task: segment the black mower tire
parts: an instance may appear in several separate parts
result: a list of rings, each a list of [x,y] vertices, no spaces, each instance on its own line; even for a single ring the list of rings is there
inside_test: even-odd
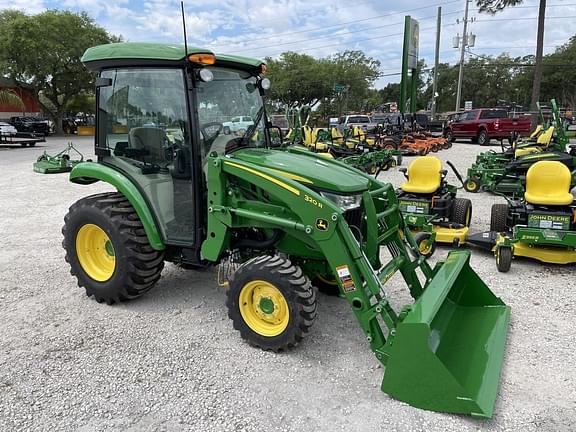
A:
[[[62,229],[64,238],[62,244],[66,252],[65,259],[70,265],[72,275],[76,277],[78,286],[85,289],[87,296],[93,296],[97,302],[111,304],[140,297],[152,288],[160,278],[164,263],[164,253],[153,249],[150,245],[142,224],[134,208],[122,194],[114,192],[94,195],[81,199],[72,205],[64,219],[65,223]],[[107,280],[97,281],[81,264],[77,249],[78,234],[83,227],[94,225],[105,233],[113,249],[114,264],[111,276]]]
[[[453,203],[451,221],[469,227],[471,222],[472,212],[472,203],[469,199],[461,198],[455,198]]]
[[[448,143],[452,143],[454,140],[454,136],[452,131],[451,130],[447,130],[449,131],[446,131],[445,136],[446,140]]]
[[[478,144],[482,146],[490,145],[489,144],[490,142],[490,138],[486,129],[481,129],[478,135],[477,140]]]
[[[496,254],[496,263],[498,271],[504,273],[509,271],[511,267],[513,256],[512,248],[508,247],[498,247]]]
[[[463,186],[466,191],[471,193],[475,193],[479,191],[480,189],[480,184],[476,179],[468,178],[470,179],[466,179]]]
[[[254,258],[243,264],[231,278],[227,295],[226,305],[228,309],[228,316],[233,321],[233,326],[250,345],[275,352],[282,351],[294,347],[309,333],[317,315],[317,302],[316,293],[309,280],[300,267],[292,264],[289,259],[277,255],[273,256],[266,255]],[[249,325],[242,315],[241,308],[246,315],[249,305],[241,303],[243,289],[248,289],[254,281],[263,282],[277,290],[286,303],[288,310],[288,319],[285,329],[279,328],[280,333],[268,336],[258,332]]]
[[[493,204],[491,211],[490,230],[501,233],[508,230],[507,222],[508,208],[508,204]]]
[[[418,248],[420,254],[427,258],[431,257],[434,253],[436,249],[436,244],[435,242],[430,245],[424,246],[423,242],[428,240],[431,236],[431,233],[423,231],[417,232],[414,236],[414,240]]]

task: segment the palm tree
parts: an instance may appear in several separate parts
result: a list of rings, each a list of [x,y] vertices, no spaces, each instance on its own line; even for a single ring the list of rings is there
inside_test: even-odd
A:
[[[19,110],[24,111],[25,107],[24,103],[21,98],[17,93],[10,89],[0,89],[0,106],[8,106],[16,108]]]
[[[530,108],[531,112],[536,110],[536,105],[539,99],[542,76],[543,54],[544,32],[545,16],[546,0],[539,0],[539,9],[537,35],[537,41],[532,92]],[[523,3],[523,0],[476,0],[476,3],[479,8],[479,13],[488,13],[493,15],[509,6],[512,7]]]

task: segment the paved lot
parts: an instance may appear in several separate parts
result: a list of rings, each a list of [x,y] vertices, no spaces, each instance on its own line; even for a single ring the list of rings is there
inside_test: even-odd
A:
[[[0,147],[0,240],[0,430],[98,431],[103,430],[149,431],[193,430],[198,431],[362,431],[377,430],[400,431],[576,431],[576,326],[575,266],[542,265],[528,260],[514,260],[510,273],[498,274],[491,254],[473,250],[472,265],[492,290],[512,307],[512,319],[495,415],[490,421],[423,411],[394,400],[379,390],[383,372],[366,344],[346,302],[320,295],[319,317],[310,336],[297,348],[287,353],[273,354],[248,347],[233,329],[224,306],[224,292],[216,286],[214,271],[192,272],[168,264],[157,287],[141,299],[112,307],[101,305],[86,297],[69,273],[61,243],[61,228],[68,206],[83,196],[111,189],[103,184],[81,186],[68,183],[66,175],[41,175],[32,172],[32,163],[45,149],[52,154],[64,147],[67,139],[52,139],[38,148]],[[472,232],[488,230],[491,204],[504,200],[487,194],[469,194],[461,190],[461,196],[471,198],[474,206]],[[438,156],[451,161],[463,172],[483,147],[459,142]],[[395,276],[386,287],[395,306],[410,301],[403,282]],[[87,157],[93,157],[91,138],[72,138]],[[383,173],[380,178],[399,186],[403,176],[398,171]],[[435,257],[446,255],[448,249],[440,248]]]

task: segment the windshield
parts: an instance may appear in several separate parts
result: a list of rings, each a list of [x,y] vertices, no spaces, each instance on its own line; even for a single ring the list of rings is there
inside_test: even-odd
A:
[[[203,159],[211,152],[215,151],[223,155],[225,150],[240,146],[261,147],[266,145],[263,101],[258,89],[257,78],[247,72],[230,69],[214,67],[210,68],[215,78],[209,82],[198,82],[198,114],[201,132]]]

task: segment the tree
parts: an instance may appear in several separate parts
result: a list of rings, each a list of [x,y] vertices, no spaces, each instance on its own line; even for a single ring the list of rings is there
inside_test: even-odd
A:
[[[0,106],[13,107],[20,111],[24,111],[25,107],[24,103],[18,94],[12,90],[8,89],[4,90],[0,89]]]
[[[546,0],[539,0],[539,13],[538,18],[537,41],[536,54],[535,58],[534,71],[530,109],[534,112],[536,109],[536,104],[540,97],[540,90],[542,78],[543,52],[544,32],[545,16]],[[512,7],[523,3],[523,0],[477,0],[476,2],[480,13],[486,12],[493,15],[509,6]]]
[[[76,95],[91,90],[93,85],[93,75],[83,66],[80,59],[86,49],[92,46],[118,41],[116,37],[110,35],[102,28],[96,25],[86,13],[77,14],[67,11],[50,10],[37,15],[29,16],[14,10],[0,11],[0,69],[18,82],[27,84],[32,87],[36,95],[42,95],[38,99],[40,106],[54,122],[57,133],[62,133],[62,118],[67,106]]]

